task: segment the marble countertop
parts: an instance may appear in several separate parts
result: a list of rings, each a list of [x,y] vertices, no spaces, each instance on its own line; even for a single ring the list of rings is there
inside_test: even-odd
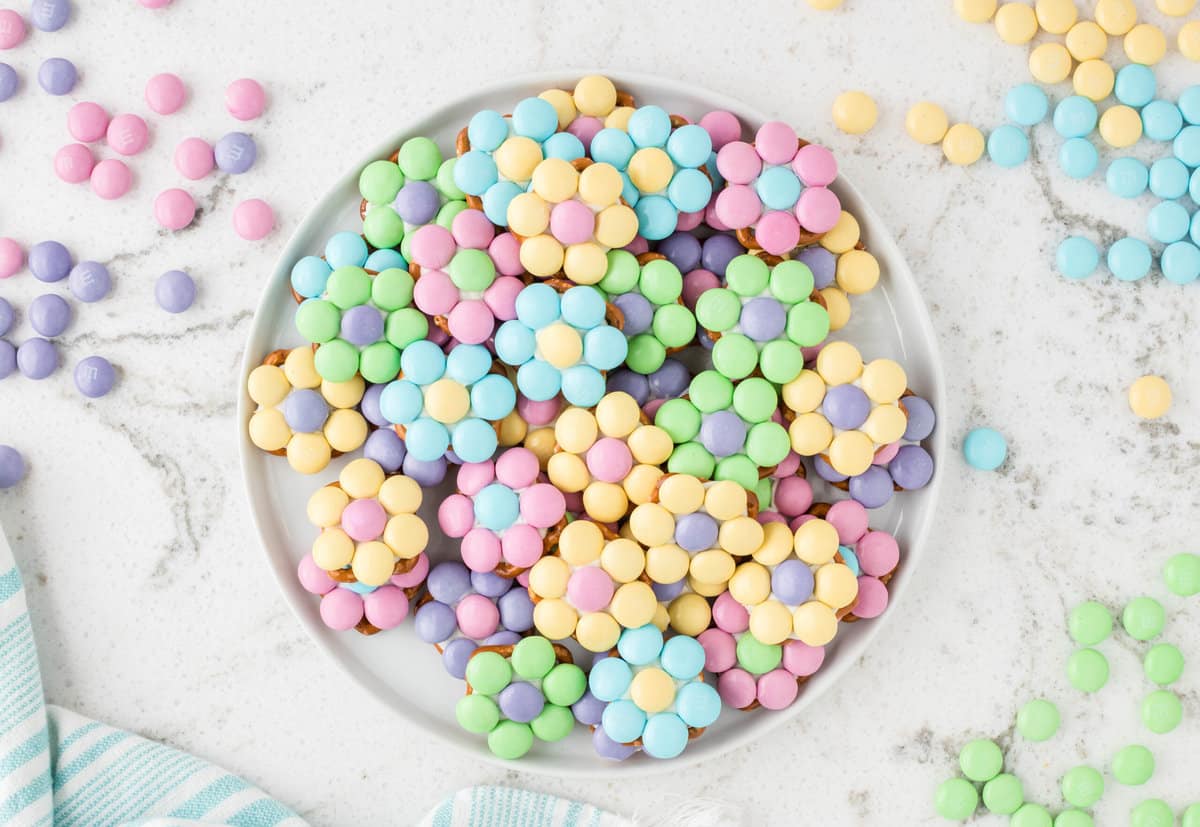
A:
[[[1158,754],[1160,773],[1143,789],[1110,793],[1098,810],[1103,823],[1118,823],[1143,793],[1180,806],[1200,796],[1183,757],[1200,740],[1200,669],[1182,680],[1186,724],[1171,737],[1142,731],[1136,709],[1145,687],[1134,646],[1112,641],[1113,681],[1103,693],[1085,699],[1065,684],[1065,609],[1090,596],[1116,607],[1137,593],[1165,596],[1158,571],[1169,554],[1194,548],[1200,453],[1200,358],[1189,333],[1200,313],[1200,293],[1152,277],[1131,286],[1102,275],[1070,284],[1051,271],[1055,245],[1070,230],[1106,239],[1141,230],[1150,200],[1118,202],[1099,181],[1069,182],[1056,168],[1057,140],[1048,124],[1035,128],[1033,161],[1009,172],[987,162],[955,169],[902,132],[906,107],[924,97],[986,130],[1002,122],[1002,94],[1027,78],[1025,51],[955,17],[948,2],[884,3],[848,0],[839,13],[813,13],[802,3],[756,3],[728,21],[719,2],[570,4],[518,2],[480,13],[465,3],[344,5],[310,0],[281,4],[182,0],[160,13],[125,3],[78,4],[71,25],[2,55],[26,78],[19,96],[0,106],[0,231],[24,242],[60,238],[78,257],[107,261],[117,285],[110,300],[83,307],[62,341],[68,364],[96,352],[120,366],[119,388],[108,398],[88,402],[74,391],[68,369],[39,384],[15,376],[0,384],[0,440],[24,451],[32,470],[21,487],[0,493],[0,518],[25,573],[49,700],[218,761],[265,787],[319,825],[412,823],[442,796],[469,782],[520,784],[631,812],[668,810],[677,796],[707,795],[732,801],[752,824],[934,824],[930,800],[966,738],[992,735],[1009,744],[1016,707],[1039,693],[1061,703],[1064,731],[1048,744],[1015,743],[1010,757],[1034,799],[1058,807],[1057,777],[1076,762],[1104,764],[1117,746],[1140,739]],[[970,471],[956,452],[941,458],[942,500],[913,592],[857,667],[804,715],[760,742],[679,773],[613,783],[555,780],[484,765],[409,728],[348,681],[312,644],[281,598],[253,532],[237,468],[233,397],[242,345],[262,284],[286,238],[347,162],[444,97],[463,94],[496,75],[600,65],[673,76],[740,98],[838,150],[841,166],[894,232],[924,291],[944,355],[950,408],[939,413],[954,447],[974,424],[992,424],[1010,438],[1010,461],[996,474]],[[54,179],[50,157],[66,135],[67,99],[52,99],[31,83],[40,60],[55,54],[76,60],[82,80],[72,97],[145,114],[144,80],[162,70],[184,76],[194,95],[180,114],[152,121],[152,148],[132,161],[137,188],[115,205]],[[239,125],[223,111],[223,86],[239,75],[260,78],[270,92],[269,112],[248,127],[260,145],[260,162],[250,174],[190,183],[201,209],[195,225],[177,235],[158,230],[150,214],[154,193],[180,182],[169,161],[176,142],[193,134],[213,140]],[[829,122],[831,100],[847,87],[869,90],[880,103],[881,123],[864,139],[842,135]],[[1138,422],[1124,404],[1127,384],[1147,371],[1166,375],[1176,392],[1172,413],[1157,423]],[[159,272],[187,268],[200,284],[196,307],[180,317],[158,311],[151,290]],[[230,231],[232,205],[251,196],[275,205],[280,228],[262,243],[243,242]],[[1173,598],[1167,637],[1200,657],[1200,607]],[[1161,73],[1170,92],[1200,80],[1200,71],[1174,54]],[[0,284],[0,293],[22,307],[43,287],[27,275]]]

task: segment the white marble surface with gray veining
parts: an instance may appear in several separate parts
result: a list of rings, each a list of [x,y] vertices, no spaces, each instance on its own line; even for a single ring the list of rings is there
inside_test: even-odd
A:
[[[1193,761],[1200,733],[1200,607],[1167,595],[1158,574],[1168,554],[1194,549],[1200,431],[1199,287],[1174,287],[1156,275],[1131,286],[1102,275],[1069,284],[1051,271],[1054,246],[1070,230],[1108,238],[1141,230],[1150,199],[1119,202],[1095,179],[1070,183],[1056,168],[1057,139],[1046,123],[1034,129],[1033,161],[1008,172],[986,162],[955,169],[902,131],[907,105],[926,97],[985,130],[1001,122],[1003,93],[1026,78],[1026,52],[954,17],[949,0],[847,1],[838,13],[814,13],[802,2],[748,3],[730,20],[726,2],[441,4],[178,0],[163,13],[112,0],[78,3],[70,26],[1,55],[25,76],[19,96],[0,106],[0,235],[65,241],[78,256],[108,262],[117,286],[108,301],[83,307],[61,342],[67,363],[97,352],[120,366],[120,385],[109,398],[88,402],[75,392],[67,369],[38,384],[15,376],[0,383],[0,440],[24,451],[32,469],[22,486],[0,493],[0,517],[25,572],[49,699],[220,762],[278,795],[318,825],[410,824],[445,794],[467,783],[510,783],[584,799],[625,812],[669,809],[674,796],[710,795],[735,803],[750,824],[934,825],[931,797],[968,737],[1000,736],[1034,800],[1059,808],[1058,774],[1084,760],[1102,767],[1119,744],[1142,740],[1159,755],[1159,772],[1145,789],[1111,791],[1098,810],[1102,824],[1123,824],[1134,801],[1155,794],[1178,806],[1200,799]],[[898,237],[927,299],[945,359],[951,408],[939,413],[955,448],[968,427],[988,423],[1008,434],[1011,458],[997,474],[972,472],[956,452],[940,458],[943,498],[914,591],[855,670],[802,717],[758,743],[682,772],[615,784],[534,777],[481,764],[404,726],[341,675],[307,638],[278,593],[254,536],[237,469],[234,405],[241,347],[263,283],[284,240],[346,164],[420,112],[500,75],[571,66],[608,66],[677,77],[742,99],[838,150],[842,166]],[[137,188],[115,205],[54,179],[50,155],[66,141],[67,99],[50,98],[31,82],[41,58],[71,57],[82,70],[75,98],[146,115],[142,86],[157,71],[177,71],[193,93],[182,113],[153,119],[151,149],[133,160]],[[1066,685],[1064,610],[1089,596],[1115,607],[1140,592],[1163,597],[1171,615],[1166,634],[1195,661],[1180,685],[1187,721],[1173,736],[1152,736],[1138,724],[1138,701],[1148,689],[1128,638],[1106,643],[1115,675],[1107,690],[1086,699]],[[187,184],[202,208],[194,226],[176,235],[159,230],[150,216],[153,194],[182,182],[169,161],[175,144],[191,134],[214,140],[239,125],[223,111],[223,86],[244,75],[262,79],[271,94],[267,116],[248,125],[261,150],[252,173]],[[863,139],[839,134],[829,120],[831,100],[847,87],[867,90],[880,102],[880,125]],[[1148,371],[1166,375],[1176,394],[1171,414],[1154,424],[1133,419],[1123,396],[1131,380]],[[1015,708],[1037,694],[1061,703],[1062,734],[1044,745],[1012,741]],[[169,268],[187,268],[200,284],[196,307],[179,317],[157,310],[151,293],[155,276]],[[264,197],[276,206],[280,227],[266,242],[243,242],[231,232],[231,207],[246,197]],[[1200,80],[1200,71],[1174,54],[1161,69],[1169,92]],[[44,287],[27,274],[0,284],[0,294],[22,307]]]

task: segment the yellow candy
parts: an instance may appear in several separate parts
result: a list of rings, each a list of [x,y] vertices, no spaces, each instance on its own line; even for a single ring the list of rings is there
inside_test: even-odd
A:
[[[813,594],[816,599],[835,610],[851,605],[857,597],[858,589],[857,578],[848,566],[837,563],[831,563],[819,567],[814,575],[814,589]]]
[[[645,569],[645,552],[635,541],[625,538],[620,538],[608,542],[601,553],[600,560],[601,566],[616,583],[629,583],[640,577]]]
[[[311,347],[299,347],[289,352],[284,362],[283,369],[291,385],[298,389],[311,389],[319,387],[322,383],[321,375],[316,371],[314,352]]]
[[[658,465],[666,462],[673,450],[673,444],[669,435],[661,428],[651,425],[641,425],[629,435],[627,443],[635,462],[651,465]]]
[[[964,21],[975,23],[984,23],[989,21],[997,10],[997,0],[954,0],[954,10]]]
[[[785,404],[789,409],[797,413],[807,413],[815,410],[820,406],[825,394],[826,386],[820,375],[809,369],[805,369],[792,381],[782,386],[782,397]]]
[[[536,338],[537,346],[543,359],[562,371],[578,363],[582,356],[583,344],[580,333],[562,321],[557,321],[537,331]],[[426,397],[428,406],[428,391]]]
[[[263,408],[252,415],[248,425],[249,435],[253,444],[260,449],[267,451],[276,451],[285,448],[293,435],[282,412],[273,408]]]
[[[849,476],[856,476],[866,471],[873,461],[875,447],[870,438],[860,431],[844,431],[834,436],[828,448],[828,462],[839,473]]]
[[[635,110],[634,107],[616,107],[604,120],[604,126],[607,128],[612,128],[627,132],[629,121]]]
[[[390,548],[382,542],[372,541],[359,544],[354,552],[351,569],[356,579],[365,585],[374,586],[379,586],[387,583],[393,572],[395,560]]]
[[[607,652],[615,646],[622,630],[619,624],[612,616],[605,612],[593,612],[585,614],[579,618],[574,634],[576,639],[584,649],[593,652]]]
[[[822,565],[832,560],[838,551],[839,540],[836,528],[824,519],[814,519],[806,522],[796,530],[794,546],[798,559],[810,565]]]
[[[361,498],[374,497],[379,491],[383,483],[385,476],[383,469],[374,461],[366,458],[361,458],[353,461],[344,468],[339,476],[339,484],[351,498]]]
[[[547,427],[542,427],[528,432],[523,442],[524,446],[538,457],[540,467],[545,470],[549,459],[554,453],[556,442],[554,429]]]
[[[331,571],[343,568],[348,565],[354,557],[355,547],[353,540],[340,528],[330,527],[323,530],[313,542],[312,551],[313,560],[320,568]]]
[[[1035,7],[1037,22],[1045,31],[1055,34],[1065,34],[1077,21],[1078,13],[1073,0],[1037,0]]]
[[[323,434],[332,449],[344,453],[348,453],[357,449],[362,446],[368,436],[368,428],[367,423],[363,416],[356,410],[336,409],[329,416],[323,430]]]
[[[719,521],[731,520],[735,518],[746,514],[748,505],[746,490],[740,485],[730,480],[710,483],[705,489],[704,502],[704,510],[715,519]]]
[[[425,523],[419,516],[409,513],[402,513],[391,517],[385,525],[383,540],[397,558],[409,559],[423,552],[428,544],[429,534]]]
[[[1076,93],[1095,101],[1100,101],[1109,96],[1112,92],[1115,80],[1115,74],[1111,66],[1103,60],[1094,59],[1082,62],[1076,69],[1073,76],[1073,86]]]
[[[754,552],[753,559],[757,562],[767,566],[776,565],[782,562],[791,554],[794,544],[794,538],[793,533],[785,523],[777,522],[772,522],[764,525],[764,540],[759,549]]]
[[[573,566],[586,566],[600,558],[604,548],[604,538],[601,530],[595,523],[587,520],[576,520],[567,524],[560,535],[558,552],[563,561]]]
[[[754,606],[767,600],[771,591],[771,576],[765,566],[757,562],[747,562],[738,565],[729,581],[729,593],[737,602],[745,606]]]
[[[824,646],[833,640],[837,631],[837,619],[833,610],[819,601],[810,601],[796,608],[792,615],[793,629],[796,638],[810,646]]]
[[[627,172],[633,184],[643,193],[654,193],[664,191],[670,182],[674,172],[674,165],[666,151],[656,147],[648,147],[637,150],[629,161]]]
[[[675,523],[673,515],[661,505],[656,503],[647,503],[637,506],[631,513],[629,519],[629,526],[635,539],[647,547],[664,545],[671,542],[674,534]]]
[[[349,502],[349,497],[340,488],[332,486],[324,486],[319,489],[309,498],[306,508],[307,517],[312,524],[324,528],[339,525],[342,512]]]
[[[424,390],[424,406],[433,419],[446,425],[458,422],[465,416],[470,408],[470,397],[466,387],[451,378],[441,378]],[[539,336],[546,331],[539,331]]]
[[[841,130],[849,134],[859,135],[864,134],[874,127],[878,118],[878,109],[874,100],[862,91],[849,91],[841,94],[835,99],[832,112],[834,124]]]
[[[706,492],[703,484],[694,476],[683,474],[675,474],[665,478],[660,485],[658,496],[658,501],[662,506],[673,514],[680,515],[688,514],[698,511],[705,502]]]
[[[560,89],[550,89],[541,93],[538,97],[550,103],[555,108],[558,119],[558,130],[565,130],[576,117],[577,111],[573,97],[571,93]]]
[[[359,374],[344,382],[337,382],[321,381],[321,394],[329,404],[335,408],[346,409],[356,406],[361,400],[366,388],[365,380]]]
[[[1036,35],[1038,28],[1038,23],[1034,10],[1030,6],[1017,2],[1009,2],[1000,7],[995,14],[995,24],[997,32],[1002,40],[1007,43],[1017,45],[1028,43]]]
[[[597,215],[594,236],[597,242],[609,248],[620,248],[631,242],[636,235],[638,222],[635,212],[628,206],[621,204],[615,204],[605,208]]]
[[[836,225],[820,239],[821,246],[833,253],[840,254],[853,249],[860,239],[860,227],[856,218],[851,214],[843,210]]]
[[[521,183],[529,181],[535,168],[543,159],[541,145],[530,138],[521,136],[509,136],[492,154],[500,175],[509,180]]]
[[[509,227],[514,233],[525,237],[536,236],[546,231],[549,225],[550,215],[550,205],[538,194],[534,192],[526,192],[518,195],[509,202],[506,214]]]
[[[636,706],[650,714],[658,713],[666,709],[675,701],[675,682],[662,668],[654,666],[642,670],[635,675],[629,689],[630,697]]]
[[[715,586],[719,584],[723,588],[734,571],[736,565],[734,559],[728,552],[718,549],[711,549],[697,553],[692,557],[688,573],[698,582]]]
[[[829,286],[819,291],[825,302],[826,308],[830,321],[830,330],[835,331],[841,329],[848,323],[851,315],[851,307],[845,292],[836,286]]]
[[[703,632],[710,626],[712,617],[710,604],[703,596],[693,593],[685,593],[674,599],[668,607],[668,614],[671,628],[684,635],[697,636]]]
[[[579,173],[571,163],[561,158],[548,158],[539,163],[533,172],[531,182],[533,191],[548,203],[555,204],[565,201],[573,197],[577,191],[579,182]]]
[[[569,565],[560,557],[547,556],[537,561],[529,571],[529,589],[535,594],[543,598],[560,598],[565,595],[570,573]]]
[[[1099,132],[1106,143],[1116,148],[1124,148],[1136,144],[1142,135],[1142,120],[1137,110],[1125,105],[1115,105],[1106,110],[1099,119]]]
[[[559,417],[555,425],[554,433],[559,445],[563,450],[582,455],[596,441],[598,434],[598,425],[593,415],[585,409],[572,407],[564,411]]]
[[[284,371],[279,367],[270,365],[260,365],[253,370],[247,379],[247,390],[251,399],[259,405],[265,407],[274,407],[282,402],[287,396],[291,390],[291,386]]]
[[[612,111],[616,104],[617,92],[612,80],[600,75],[590,75],[582,78],[576,84],[573,94],[575,106],[581,114],[596,117],[603,117]]]
[[[542,599],[535,604],[533,614],[534,625],[541,634],[550,639],[559,640],[568,638],[574,633],[578,620],[578,614],[570,605],[560,598]]]
[[[618,587],[611,601],[609,610],[613,618],[624,628],[636,628],[652,621],[658,604],[657,598],[650,585],[638,579]]]
[[[290,467],[299,473],[306,474],[316,473],[324,469],[328,464],[331,458],[331,452],[329,444],[323,434],[307,433],[293,434],[287,445],[287,457]]]
[[[1104,31],[1097,23],[1085,20],[1074,25],[1067,34],[1065,40],[1066,48],[1077,61],[1083,61],[1102,58],[1107,50],[1107,36]]]
[[[687,552],[675,544],[664,544],[650,547],[646,552],[645,571],[652,581],[662,584],[676,583],[688,574],[691,559]]]
[[[553,236],[542,234],[527,238],[520,244],[519,257],[522,265],[530,274],[543,278],[551,276],[559,272],[562,268],[565,253],[561,244]]]
[[[641,411],[636,401],[630,394],[623,392],[613,392],[602,397],[596,408],[595,416],[600,432],[606,436],[622,439],[630,435],[640,424]]]
[[[1200,61],[1200,21],[1190,21],[1180,28],[1178,35],[1178,47],[1180,51],[1189,61]]]
[[[623,189],[623,181],[619,171],[608,162],[593,163],[584,169],[579,178],[578,189],[580,196],[585,203],[595,207],[606,207],[617,203]]]
[[[948,119],[944,110],[937,104],[927,101],[923,101],[912,106],[907,113],[905,122],[906,130],[911,137],[918,142],[927,145],[939,143],[942,139],[948,127]]]
[[[1133,28],[1137,20],[1137,12],[1132,0],[1098,0],[1094,13],[1095,20],[1109,35],[1123,35]]]
[[[942,143],[943,154],[953,164],[963,166],[970,165],[979,159],[984,152],[985,142],[982,133],[974,126],[960,122],[949,129]]]
[[[1172,393],[1169,385],[1163,378],[1155,375],[1146,375],[1136,380],[1130,387],[1128,397],[1130,407],[1134,414],[1143,419],[1155,419],[1165,415],[1169,408],[1172,400]]]
[[[652,621],[653,625],[663,632],[667,630],[670,621],[668,609],[663,604],[659,603],[656,608],[655,615]]]
[[[624,518],[628,510],[629,503],[622,486],[615,483],[601,482],[597,481],[590,484],[583,492],[583,502],[585,510],[589,515],[600,522],[609,523],[616,522]]]
[[[1157,0],[1156,4],[1159,10],[1164,14],[1171,16],[1183,16],[1189,13],[1195,6],[1197,0]]]
[[[763,545],[764,533],[762,525],[754,518],[747,516],[740,516],[723,523],[719,530],[718,541],[721,547],[736,556],[749,556],[753,554]]]
[[[415,514],[421,506],[422,500],[422,491],[420,485],[413,479],[406,476],[396,475],[388,478],[380,488],[378,496],[379,501],[389,515],[403,514]]]
[[[870,253],[864,250],[851,250],[839,256],[836,267],[836,276],[837,284],[847,293],[856,295],[866,293],[875,287],[878,282],[880,274],[880,266],[876,258]]]
[[[773,599],[750,608],[749,617],[749,629],[754,638],[761,643],[768,645],[777,645],[788,639],[793,631],[793,615],[784,604],[777,600]]]
[[[1166,53],[1167,43],[1165,33],[1159,28],[1151,24],[1143,23],[1136,26],[1125,35],[1124,42],[1124,51],[1131,61],[1145,65],[1153,65],[1162,60]]]
[[[575,454],[563,452],[552,454],[547,464],[547,472],[551,483],[565,493],[577,493],[583,491],[591,480],[591,476],[583,459]]]
[[[515,409],[500,422],[499,444],[503,447],[510,447],[520,445],[524,440],[528,432],[528,424]]]
[[[848,342],[838,341],[827,344],[818,354],[816,362],[816,370],[822,380],[828,385],[836,385],[847,384],[859,378],[863,371],[864,367],[861,355],[856,347]]]
[[[864,367],[861,381],[862,389],[873,402],[886,403],[896,401],[907,387],[907,377],[902,367],[892,359],[881,358],[872,361]]]
[[[623,485],[630,502],[637,506],[649,502],[653,499],[655,486],[664,474],[660,467],[653,465],[642,464],[634,467],[624,481]]]
[[[824,451],[829,445],[833,438],[832,426],[821,413],[812,412],[798,415],[789,427],[789,432],[792,448],[796,453],[802,456],[814,456]]]
[[[867,435],[875,444],[886,445],[901,439],[907,427],[907,418],[902,410],[896,404],[887,404],[874,407],[861,427],[861,431]]]
[[[809,6],[816,10],[826,11],[835,9],[839,7],[844,0],[807,0]]]
[[[1070,76],[1072,65],[1072,56],[1065,46],[1059,43],[1045,43],[1036,47],[1031,53],[1029,59],[1029,68],[1034,79],[1044,84],[1054,84],[1063,81]]]
[[[584,242],[570,245],[566,248],[563,266],[564,274],[575,283],[585,285],[596,284],[605,276],[607,269],[607,259],[605,250],[598,244],[593,242]]]

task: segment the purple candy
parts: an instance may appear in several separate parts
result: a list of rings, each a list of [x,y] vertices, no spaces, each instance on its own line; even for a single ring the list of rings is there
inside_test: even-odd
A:
[[[829,423],[836,428],[849,430],[858,428],[866,421],[871,409],[871,403],[865,392],[859,387],[847,384],[834,386],[828,389],[822,403],[822,410]]]
[[[466,566],[459,562],[453,561],[445,561],[434,566],[430,571],[427,577],[426,584],[427,589],[434,600],[442,603],[454,605],[466,596],[471,593],[471,580],[470,573]]]
[[[407,224],[422,225],[429,223],[435,216],[441,204],[440,197],[434,186],[425,181],[409,180],[402,187],[391,205],[395,211]]]
[[[701,242],[690,233],[682,231],[677,231],[658,243],[657,252],[663,255],[682,273],[687,273],[697,268],[700,262],[702,249]]]
[[[6,299],[0,296],[0,336],[6,335],[11,328],[13,323],[15,314],[11,305]]]
[[[778,300],[768,297],[759,297],[751,300],[743,306],[740,317],[741,330],[751,339],[758,342],[769,342],[781,336],[785,330],[787,319],[786,312]]]
[[[77,389],[85,396],[91,398],[98,398],[107,394],[115,384],[116,376],[113,366],[105,358],[98,356],[91,356],[85,358],[78,363],[74,373],[74,379]]]
[[[17,368],[17,350],[12,344],[4,340],[0,340],[0,379],[4,379],[13,373]]]
[[[383,415],[379,406],[379,400],[385,386],[384,384],[370,384],[366,389],[359,407],[362,414],[367,421],[379,428],[390,428],[390,424]]]
[[[607,704],[597,699],[588,689],[581,698],[571,707],[577,721],[585,725],[598,727],[601,722],[602,713]]]
[[[194,282],[186,272],[178,270],[171,270],[162,274],[155,284],[155,296],[158,303],[163,309],[171,313],[180,313],[186,311],[191,305],[195,298],[196,288]]]
[[[894,490],[892,477],[887,470],[879,466],[872,465],[862,474],[849,479],[849,492],[851,497],[866,508],[879,508],[886,504],[891,498]]]
[[[401,468],[406,456],[406,447],[404,441],[390,428],[380,428],[369,435],[364,444],[363,451],[365,457],[374,461],[380,465],[386,473],[391,474],[398,472]]]
[[[702,245],[701,266],[720,277],[724,277],[728,263],[737,256],[746,253],[745,249],[733,236],[724,234],[716,234],[705,240]]]
[[[241,132],[231,132],[223,136],[214,146],[213,150],[216,166],[223,171],[232,174],[241,174],[247,172],[255,162],[257,154],[256,144],[250,136]]]
[[[934,462],[930,454],[922,447],[918,445],[906,445],[901,447],[888,466],[888,470],[896,485],[905,490],[914,490],[922,488],[929,483],[934,471]]]
[[[60,30],[66,23],[69,17],[71,8],[69,0],[33,0],[30,9],[30,20],[34,27],[42,31],[51,32]]]
[[[426,643],[440,643],[451,637],[457,629],[457,620],[454,610],[449,606],[435,600],[424,604],[416,612],[414,622],[417,635]]]
[[[28,253],[28,266],[33,275],[39,280],[45,282],[57,282],[68,276],[72,266],[71,255],[64,245],[55,241],[43,241],[32,246]]]
[[[521,636],[515,632],[507,631],[498,631],[480,641],[483,646],[501,646],[514,645],[521,640]]]
[[[820,478],[829,482],[841,482],[847,480],[848,476],[838,472],[825,460],[819,456],[813,457],[813,465],[816,472]]]
[[[442,660],[446,671],[452,676],[460,680],[465,679],[465,671],[467,663],[477,647],[475,642],[465,638],[458,638],[448,643],[443,647]]]
[[[728,410],[722,410],[704,416],[699,435],[699,441],[714,457],[723,458],[740,452],[744,446],[747,430],[746,423],[736,414]]]
[[[512,586],[513,580],[502,577],[494,572],[476,572],[472,571],[470,576],[472,587],[476,592],[490,598],[496,598],[506,593]]]
[[[606,387],[608,392],[624,392],[632,396],[639,406],[645,405],[650,397],[649,379],[645,376],[626,369],[622,368],[608,374]]]
[[[718,526],[715,520],[708,514],[697,512],[679,517],[676,522],[675,535],[675,543],[686,551],[693,553],[713,548],[716,543],[718,535]]]
[[[623,333],[628,337],[632,337],[649,330],[653,321],[654,310],[648,299],[638,293],[627,293],[616,297],[612,301],[615,307],[621,311],[624,317]]]
[[[667,358],[659,369],[649,376],[649,391],[651,396],[656,399],[670,399],[678,397],[687,391],[691,380],[691,375],[687,368],[679,361],[675,359]]]
[[[788,559],[777,565],[771,575],[771,585],[773,593],[784,603],[790,605],[799,605],[807,601],[812,594],[814,585],[814,577],[808,565],[802,561],[795,559]]]
[[[927,400],[917,396],[907,396],[901,398],[900,403],[907,416],[907,425],[904,435],[904,439],[915,442],[920,442],[931,434],[936,424],[936,415],[932,406]]]
[[[47,337],[56,337],[65,331],[71,320],[71,307],[61,296],[54,294],[42,294],[35,298],[28,307],[28,317],[31,325],[38,334]]]
[[[498,696],[498,704],[503,715],[510,720],[520,723],[528,723],[538,716],[542,711],[545,705],[545,697],[542,692],[531,684],[523,681],[519,681],[510,684],[501,691]]]
[[[618,743],[614,741],[606,735],[601,727],[597,726],[592,735],[593,745],[598,755],[603,758],[618,761],[627,759],[637,751],[636,747]]]
[[[418,460],[409,453],[404,460],[402,469],[404,474],[411,478],[424,488],[436,486],[444,480],[447,470],[447,464],[444,457],[429,461]]]
[[[329,405],[319,392],[313,389],[300,389],[292,391],[283,403],[283,413],[290,430],[299,433],[315,433],[322,429],[329,415]]]
[[[497,603],[500,614],[500,624],[506,630],[516,633],[523,633],[533,628],[533,613],[534,607],[527,590],[523,588],[513,588],[500,597]]]
[[[86,303],[96,302],[107,296],[111,289],[111,275],[104,265],[94,261],[83,261],[72,268],[69,274],[69,287],[73,295],[79,300]]]
[[[836,258],[833,253],[818,245],[813,245],[802,249],[794,258],[808,266],[813,275],[815,288],[821,289],[833,283],[836,272]]]
[[[661,602],[669,602],[682,594],[686,583],[686,578],[673,583],[667,584],[663,584],[652,582],[652,589],[657,599]]]
[[[0,102],[4,102],[14,95],[19,85],[19,77],[16,71],[8,64],[0,62]]]
[[[59,96],[70,93],[74,88],[78,78],[76,69],[73,63],[64,58],[51,58],[44,61],[39,68],[38,75],[39,85],[49,94]]]
[[[21,373],[28,378],[39,380],[45,378],[55,371],[59,365],[59,359],[57,351],[52,343],[46,339],[34,337],[27,340],[18,347],[16,357],[17,364]]]
[[[24,460],[20,453],[10,446],[6,445],[0,445],[0,488],[9,488],[15,485],[23,479],[26,469]]]
[[[384,322],[383,317],[379,310],[369,305],[359,305],[350,308],[343,313],[341,319],[341,338],[357,346],[364,346],[374,343],[382,338],[384,330]]]

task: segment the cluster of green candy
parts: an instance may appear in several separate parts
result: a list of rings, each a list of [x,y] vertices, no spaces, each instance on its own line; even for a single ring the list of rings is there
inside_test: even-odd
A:
[[[396,207],[395,200],[407,181],[427,182],[436,190],[442,203],[432,222],[449,229],[455,215],[467,208],[464,194],[454,183],[453,172],[457,158],[444,159],[438,145],[428,137],[418,136],[406,140],[397,151],[395,160],[379,160],[367,165],[360,174],[359,183],[360,194],[366,203],[362,229],[363,236],[372,246],[379,249],[398,248],[406,261],[411,261],[408,244],[412,229],[419,225],[406,222]]]

